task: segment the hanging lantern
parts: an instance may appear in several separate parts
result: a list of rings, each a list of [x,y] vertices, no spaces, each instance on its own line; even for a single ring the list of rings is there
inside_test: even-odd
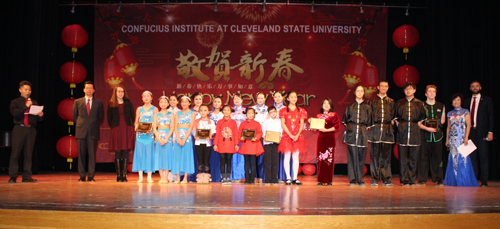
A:
[[[364,172],[363,175],[366,175],[367,173],[367,166],[365,164],[364,168]]]
[[[104,66],[104,76],[105,82],[107,82],[111,88],[113,88],[118,85],[124,81],[123,74],[121,71],[121,68],[114,57],[115,56],[111,56],[105,61]]]
[[[73,118],[72,113],[73,115],[73,107],[75,99],[73,98],[68,98],[63,100],[58,104],[57,111],[57,112],[62,119],[68,121],[68,125],[74,125]]]
[[[411,82],[416,85],[418,84],[420,77],[418,70],[414,67],[410,65],[403,65],[396,69],[393,75],[393,80],[398,87],[403,88],[404,86],[407,82]]]
[[[119,43],[121,44],[117,45],[113,53],[114,58],[115,57],[118,64],[121,68],[121,72],[123,72],[130,76],[136,75],[135,74],[136,70],[138,66],[138,62],[134,53],[131,46],[127,44],[123,43]]]
[[[60,69],[60,75],[63,81],[70,84],[70,88],[75,88],[77,84],[82,82],[86,79],[87,71],[84,65],[79,62],[75,61],[69,61],[62,65]]]
[[[313,164],[304,164],[302,167],[302,173],[303,171],[304,175],[309,176],[313,175],[316,171],[316,166]]]
[[[394,144],[393,152],[395,157],[399,160],[399,159],[398,144]]]
[[[63,29],[61,37],[63,41],[66,46],[71,47],[73,54],[73,58],[75,53],[76,53],[78,48],[81,48],[87,43],[88,39],[88,34],[85,29],[83,29],[80,25],[74,24],[73,25],[69,25],[67,26]]]
[[[360,78],[363,72],[365,65],[366,67],[367,60],[363,53],[359,52],[360,51],[356,51],[354,52],[349,54],[348,56],[346,65],[344,70],[343,77],[346,82],[347,86],[352,89],[355,85],[361,81],[361,79]]]
[[[364,87],[365,91],[365,96],[368,100],[369,99],[375,94],[376,94],[378,89],[377,88],[379,81],[378,72],[377,68],[373,65],[370,63],[368,61],[364,69],[361,79],[361,85]]]
[[[78,149],[76,139],[74,136],[68,135],[69,136],[65,136],[58,140],[56,147],[57,152],[63,157],[67,158],[67,162],[73,163],[73,158],[79,157],[78,156]],[[70,170],[71,168],[71,163],[70,165]]]
[[[419,39],[419,33],[417,29],[413,26],[404,24],[406,25],[404,25],[399,27],[394,31],[392,38],[394,43],[398,48],[402,48],[405,55],[409,52],[409,48],[412,48],[418,43]]]

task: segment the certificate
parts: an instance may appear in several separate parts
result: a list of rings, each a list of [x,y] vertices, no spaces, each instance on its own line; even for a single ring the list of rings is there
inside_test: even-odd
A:
[[[325,127],[325,119],[323,119],[311,118],[310,125],[310,129],[324,129]]]
[[[197,129],[196,132],[196,137],[201,139],[205,139],[210,138],[211,134],[211,130],[209,129]]]
[[[266,131],[265,141],[270,142],[279,143],[280,141],[280,137],[281,133],[280,132],[272,131]]]
[[[256,130],[244,129],[243,129],[242,133],[242,137],[247,140],[253,140],[251,139],[255,138],[256,134]]]
[[[460,154],[462,154],[463,157],[466,157],[475,150],[477,149],[477,148],[473,142],[472,142],[469,138],[468,143],[466,147],[463,143],[457,148]]]
[[[41,112],[43,111],[44,106],[31,105],[29,111],[28,115],[29,114],[36,115]]]
[[[143,132],[145,133],[151,130],[151,127],[152,123],[148,123],[140,122],[138,123],[137,132]]]
[[[436,129],[438,128],[440,119],[427,119],[424,121],[424,125],[431,128],[436,128]]]

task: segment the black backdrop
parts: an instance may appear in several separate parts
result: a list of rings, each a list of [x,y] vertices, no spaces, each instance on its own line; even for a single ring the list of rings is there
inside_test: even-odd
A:
[[[496,89],[499,82],[497,73],[499,45],[494,34],[500,21],[496,11],[500,7],[498,1],[487,1],[489,4],[479,4],[472,1],[438,1],[429,0],[425,1],[409,1],[410,5],[425,7],[425,9],[409,9],[409,16],[405,16],[405,9],[390,8],[388,27],[387,78],[390,83],[389,96],[397,100],[404,97],[404,93],[392,81],[392,74],[396,68],[404,64],[413,65],[419,70],[421,77],[417,90],[416,97],[425,101],[424,91],[425,85],[434,84],[438,87],[437,100],[447,104],[447,111],[451,108],[449,98],[452,94],[459,92],[470,97],[469,85],[472,80],[479,80],[483,86],[483,94],[492,97],[497,107],[500,100],[500,90]],[[9,1],[2,4],[0,19],[1,74],[0,107],[0,130],[11,130],[13,126],[11,116],[8,110],[10,100],[19,96],[18,83],[22,80],[30,80],[33,85],[32,98],[45,106],[45,120],[37,126],[38,134],[33,161],[34,171],[69,171],[69,164],[56,151],[55,145],[58,139],[68,134],[67,123],[57,115],[57,105],[61,100],[70,96],[70,87],[59,78],[59,69],[62,64],[72,59],[71,49],[64,45],[61,39],[61,31],[68,24],[79,24],[89,32],[89,42],[76,53],[76,60],[84,64],[88,70],[87,80],[93,80],[93,26],[94,10],[93,6],[77,6],[74,14],[70,13],[71,6],[58,6],[69,1]],[[420,40],[417,46],[411,50],[406,61],[403,52],[392,44],[392,32],[404,23],[414,25],[420,31]],[[495,140],[490,145],[490,179],[500,179],[500,158],[497,154],[500,140]],[[11,148],[0,148],[0,169],[7,167]],[[363,1],[364,4],[391,4],[406,5],[407,1]],[[98,164],[97,171],[111,171],[114,167],[110,164]],[[79,84],[74,91],[74,98],[83,97],[83,85]],[[336,173],[346,173],[345,166],[336,166]],[[398,161],[393,158],[393,168],[397,174],[398,168]],[[499,120],[495,124],[495,136],[499,134]],[[447,152],[442,159],[446,162]],[[76,163],[72,165],[75,172]]]

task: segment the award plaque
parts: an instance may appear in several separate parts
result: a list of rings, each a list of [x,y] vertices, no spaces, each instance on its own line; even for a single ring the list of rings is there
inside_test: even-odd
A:
[[[147,123],[139,122],[137,129],[137,132],[143,132],[145,133],[151,130],[151,127],[152,123]]]
[[[256,130],[244,129],[243,129],[242,133],[242,137],[247,140],[253,140],[251,139],[255,138],[256,134]]]
[[[310,127],[310,129],[324,129],[325,127],[325,119],[323,119],[311,118]]]
[[[270,142],[279,143],[280,141],[280,134],[281,136],[280,132],[270,131],[266,131],[265,141]]]
[[[209,129],[197,129],[196,132],[196,137],[200,139],[205,139],[210,138],[211,134],[211,130]]]
[[[424,121],[424,125],[431,128],[435,128],[437,129],[439,125],[439,121],[441,120],[437,119],[427,119]]]

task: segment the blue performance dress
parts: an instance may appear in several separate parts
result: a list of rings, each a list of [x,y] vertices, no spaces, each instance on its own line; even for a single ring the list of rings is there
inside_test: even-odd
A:
[[[284,167],[284,155],[286,154],[280,153],[279,154],[279,161],[278,178],[279,180],[283,180],[283,181],[287,179],[286,177],[286,173]],[[284,107],[283,101],[280,105],[277,105],[275,102],[274,104],[275,108],[276,108],[278,113],[277,118],[280,118],[279,113],[280,109]],[[295,174],[293,172],[293,159],[291,156],[290,160],[290,164],[291,174]]]
[[[154,134],[151,130],[150,134],[139,132],[136,133],[136,141],[134,153],[132,171],[135,172],[141,171],[146,172],[154,172]],[[154,116],[154,111],[155,107],[153,106],[146,111],[145,112],[144,107],[140,107],[139,122],[152,123]]]
[[[193,149],[192,143],[193,141],[191,134],[192,133],[188,133],[189,128],[177,128],[178,133],[181,140],[188,134],[188,137],[184,145],[185,146],[181,146],[174,140],[174,163],[171,169],[171,174],[179,174],[183,175],[183,173],[193,174],[195,171]],[[191,124],[191,118],[193,111],[189,110],[185,115],[182,111],[177,112],[178,118],[178,125]]]
[[[155,142],[155,159],[154,170],[170,170],[173,164],[173,140],[172,142],[173,133],[164,145],[160,145],[157,138]],[[160,112],[157,113],[157,123],[158,131],[157,129],[159,139],[164,140],[167,136],[171,129],[163,129],[170,126],[172,118],[173,113],[169,111],[164,115]]]
[[[244,156],[237,152],[233,155],[232,159],[232,163],[231,180],[240,180],[245,178],[244,163]],[[235,112],[231,114],[231,119],[235,120],[237,123],[238,129],[242,122],[246,120],[246,115],[242,113],[246,110],[241,104],[239,107],[232,106],[235,111]],[[240,145],[238,146],[241,146],[241,142]]]
[[[465,137],[466,127],[466,116],[470,112],[466,109],[462,108],[458,108],[448,112],[447,116],[449,119],[450,129],[449,136],[449,141],[450,151],[449,155],[448,164],[445,177],[444,184],[448,186],[459,186],[478,187],[479,185],[475,177],[474,171],[472,166],[470,156],[464,157],[459,153],[458,148],[463,142]]]
[[[221,182],[220,160],[220,155],[218,152],[214,151],[213,146],[212,149],[209,160],[210,166],[210,170],[212,182]],[[215,126],[219,120],[223,118],[223,116],[222,112],[217,113],[219,114],[214,114],[212,110],[209,114],[209,118],[215,123]]]

